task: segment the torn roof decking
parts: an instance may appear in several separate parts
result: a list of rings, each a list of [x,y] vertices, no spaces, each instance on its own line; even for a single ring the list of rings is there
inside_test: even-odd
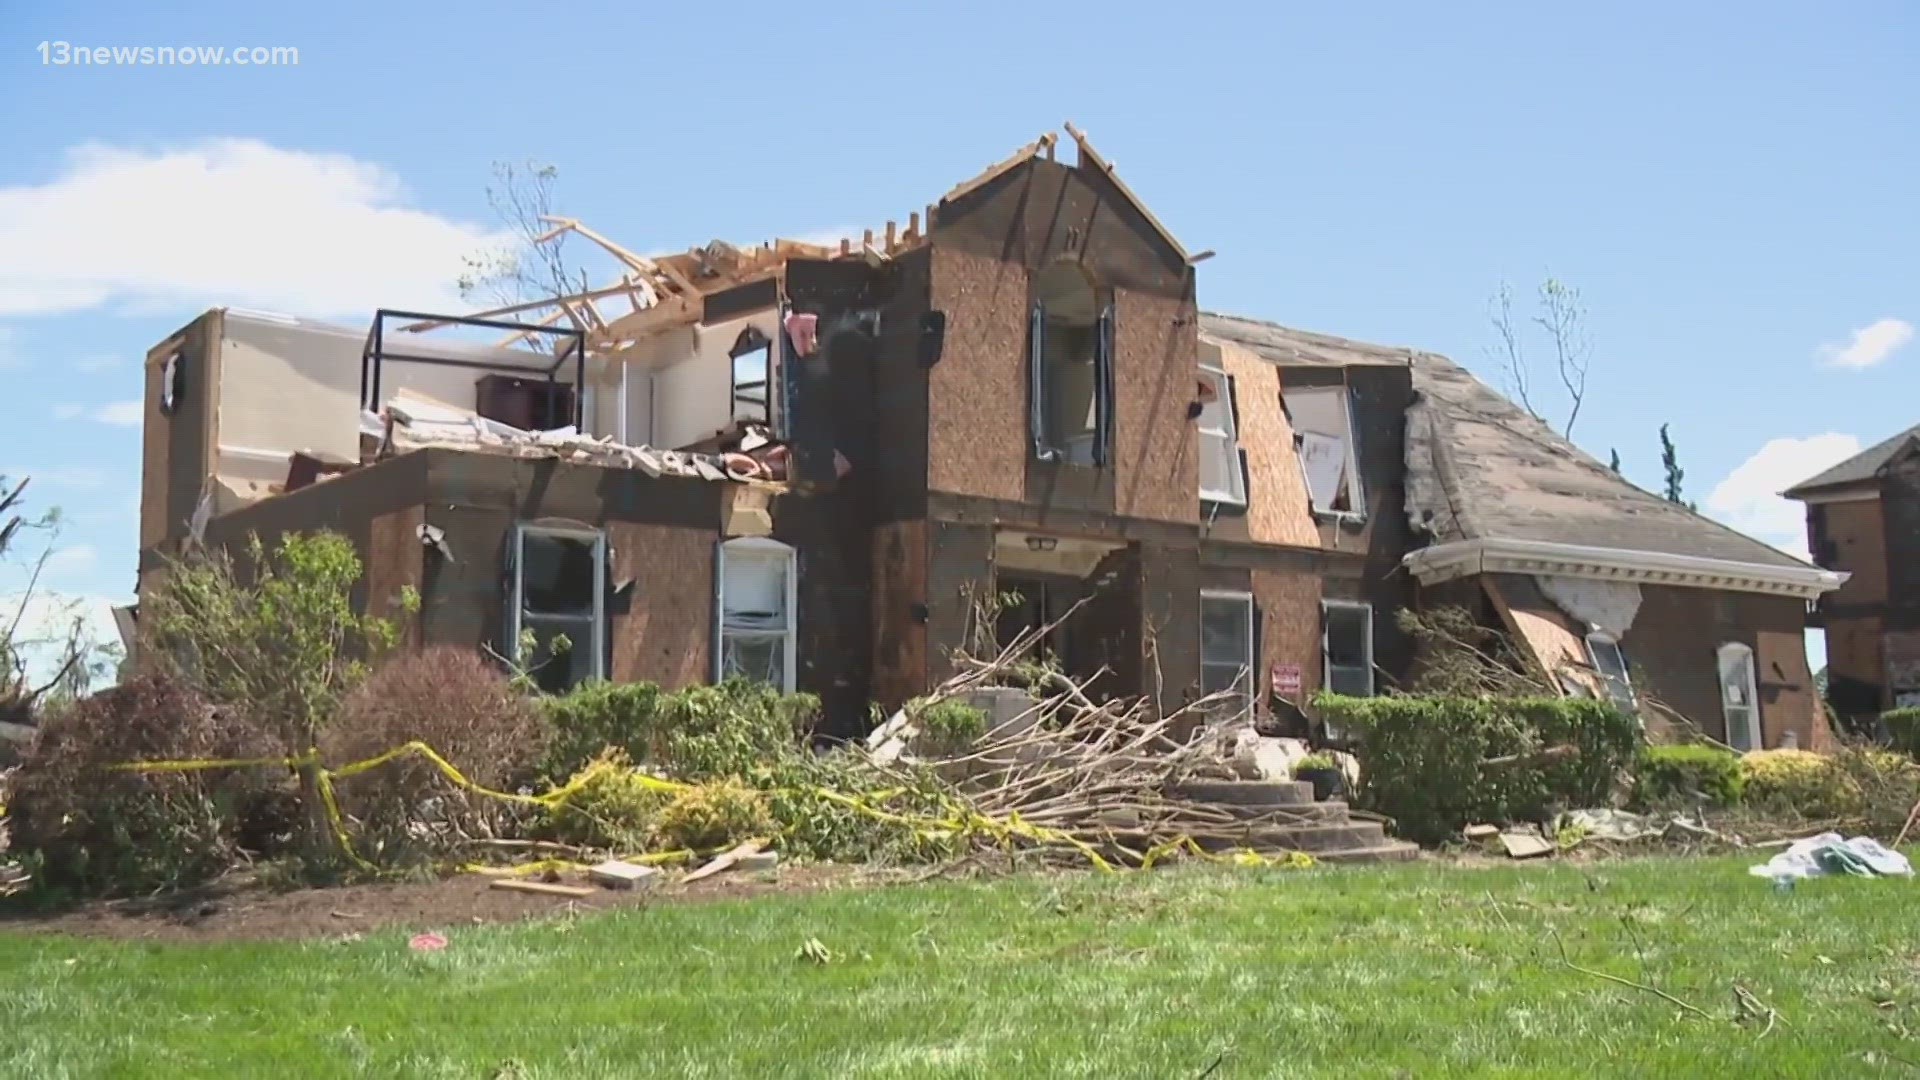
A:
[[[1200,327],[1202,338],[1234,343],[1281,367],[1344,367],[1382,365],[1410,367],[1415,399],[1406,416],[1406,489],[1409,524],[1438,542],[1500,538],[1672,554],[1786,568],[1808,567],[1803,561],[1635,486],[1445,356],[1410,349],[1369,344],[1233,315],[1202,313]]]
[[[537,313],[535,324],[545,326],[564,320],[587,334],[589,352],[617,359],[640,340],[667,329],[699,322],[707,296],[781,275],[788,260],[864,260],[876,264],[926,243],[937,210],[1040,156],[1052,161],[1059,137],[1050,132],[944,194],[940,202],[909,214],[905,226],[889,220],[883,230],[866,230],[857,242],[849,237],[832,246],[786,239],[743,248],[718,240],[686,252],[656,256],[639,255],[571,218],[543,218],[552,227],[532,243],[553,243],[567,235],[578,235],[599,247],[623,267],[620,279],[595,289],[471,313],[480,318]],[[1064,126],[1078,150],[1077,168],[1096,172],[1137,209],[1147,223],[1185,263],[1196,261],[1173,235],[1123,183],[1112,166],[1092,146],[1086,134],[1069,122]],[[438,321],[423,321],[403,329],[421,333],[446,325]],[[626,309],[609,316],[600,306],[603,301],[618,301]]]

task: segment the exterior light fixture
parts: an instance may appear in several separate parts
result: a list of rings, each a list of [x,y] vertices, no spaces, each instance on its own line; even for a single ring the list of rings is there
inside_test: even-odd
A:
[[[1051,551],[1057,547],[1058,539],[1053,537],[1029,536],[1025,542],[1029,550],[1038,552]]]

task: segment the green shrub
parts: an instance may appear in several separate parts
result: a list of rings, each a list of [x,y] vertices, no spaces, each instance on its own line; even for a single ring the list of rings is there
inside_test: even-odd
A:
[[[927,749],[936,753],[956,753],[968,747],[986,733],[988,724],[987,713],[983,710],[960,699],[948,698],[930,704],[920,701],[908,704],[907,711],[920,732],[921,739]]]
[[[1912,808],[1920,799],[1920,765],[1906,754],[1873,746],[1844,745],[1831,756],[1835,766],[1848,777],[1860,794],[1859,822],[1869,833],[1896,835],[1905,825]]]
[[[1354,732],[1362,774],[1356,800],[1361,806],[1392,817],[1398,834],[1427,844],[1449,838],[1468,823],[1542,820],[1553,808],[1604,805],[1620,772],[1631,763],[1642,739],[1638,722],[1606,702],[1590,699],[1397,696],[1355,699],[1322,692],[1313,702],[1327,719]],[[1576,748],[1573,757],[1523,758],[1562,744]],[[1524,760],[1488,765],[1489,760],[1519,755]]]
[[[1326,770],[1339,768],[1339,762],[1331,753],[1323,752],[1314,752],[1306,755],[1294,763],[1292,770],[1293,775],[1298,776],[1305,772]]]
[[[1804,750],[1775,749],[1750,752],[1742,757],[1745,802],[1756,808],[1797,813],[1810,818],[1821,819],[1843,817],[1857,813],[1862,807],[1862,793],[1856,780],[1831,757]]]
[[[1719,747],[1695,744],[1644,747],[1636,759],[1634,802],[1642,808],[1676,805],[1691,805],[1703,800],[1713,806],[1730,807],[1741,803],[1745,779],[1739,754]]]
[[[1880,718],[1885,728],[1890,746],[1897,751],[1912,756],[1920,756],[1920,708],[1901,708],[1882,713]]]
[[[215,707],[177,680],[158,675],[139,678],[74,704],[46,722],[26,751],[13,781],[13,802],[8,808],[14,849],[33,854],[39,882],[79,895],[145,893],[202,884],[246,860],[241,843],[244,810],[261,797],[288,786],[287,769],[249,768],[172,772],[114,771],[109,766],[135,761],[240,758],[277,755],[276,739],[242,715]]]
[[[672,797],[635,769],[623,750],[611,748],[587,763],[569,782],[569,795],[548,812],[547,831],[556,839],[569,843],[611,849],[624,854],[638,853],[651,847],[659,815]]]
[[[656,825],[656,843],[667,849],[691,849],[699,851],[728,847],[754,837],[771,838],[776,828],[766,795],[736,779],[729,778],[698,784],[678,794],[660,811]]]
[[[783,694],[764,685],[735,680],[715,686],[700,685],[666,693],[652,683],[592,684],[543,702],[552,731],[550,746],[542,771],[552,780],[572,775],[606,747],[623,749],[631,761],[678,779],[694,781],[715,777],[742,775],[776,755],[792,751],[818,715],[819,699],[811,694]]]

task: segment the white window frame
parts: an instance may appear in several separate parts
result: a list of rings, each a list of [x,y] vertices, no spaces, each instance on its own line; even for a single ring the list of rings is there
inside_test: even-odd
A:
[[[1585,635],[1584,644],[1588,654],[1587,658],[1599,681],[1599,689],[1607,699],[1632,715],[1638,711],[1637,693],[1632,684],[1630,671],[1618,640],[1613,635],[1600,631],[1592,631]],[[1610,650],[1621,673],[1617,681],[1607,673],[1607,667],[1601,663],[1600,657],[1603,650]]]
[[[1727,746],[1739,751],[1760,750],[1764,746],[1757,687],[1757,659],[1753,648],[1741,642],[1727,642],[1716,648],[1716,682],[1719,688]],[[1732,712],[1742,708],[1746,715],[1746,747],[1734,738],[1735,719]],[[1726,675],[1729,660],[1742,663],[1745,676],[1744,685],[1730,685]],[[1730,691],[1735,689],[1744,696],[1744,706],[1730,703]]]
[[[1202,484],[1199,493],[1203,501],[1245,507],[1247,503],[1247,480],[1243,458],[1238,441],[1234,382],[1222,367],[1202,362],[1199,366],[1200,375],[1211,380],[1220,405],[1219,414],[1222,418],[1223,428],[1215,430],[1199,424],[1200,453],[1209,453],[1210,440],[1223,440],[1227,457],[1227,474],[1231,485],[1229,490],[1209,490]],[[1206,415],[1203,407],[1201,418]]]
[[[1200,594],[1201,606],[1201,641],[1200,658],[1203,693],[1216,692],[1206,690],[1206,672],[1209,667],[1223,667],[1226,661],[1209,660],[1205,651],[1205,616],[1208,603],[1231,603],[1241,605],[1244,612],[1245,654],[1239,660],[1239,672],[1229,689],[1241,696],[1242,702],[1239,712],[1243,714],[1253,708],[1255,696],[1257,661],[1254,634],[1254,599],[1251,593],[1242,591],[1203,589]]]
[[[1295,396],[1330,393],[1338,396],[1340,410],[1345,422],[1345,432],[1339,433],[1312,432],[1326,437],[1340,437],[1344,443],[1347,510],[1331,509],[1332,498],[1326,508],[1314,501],[1310,481],[1308,487],[1310,510],[1317,517],[1332,519],[1364,519],[1366,515],[1366,493],[1360,470],[1357,433],[1358,427],[1349,390],[1345,384],[1295,387],[1291,392]],[[1312,430],[1295,426],[1297,454],[1300,436]],[[1283,387],[1283,399],[1289,392]],[[1303,483],[1308,481],[1303,473]]]
[[[581,622],[589,626],[586,643],[569,633],[570,653],[586,647],[591,659],[588,681],[605,679],[607,545],[604,532],[596,529],[516,523],[513,535],[512,584],[507,606],[505,651],[519,666],[531,659],[519,656],[524,606],[524,570],[526,562],[525,542],[529,535],[591,541],[593,546],[594,576],[591,616],[560,616],[543,614],[536,617],[545,622]]]
[[[1332,663],[1329,647],[1330,641],[1331,613],[1336,610],[1360,611],[1364,613],[1363,637],[1364,641],[1367,690],[1363,696],[1372,697],[1377,695],[1377,683],[1374,670],[1373,609],[1372,604],[1361,601],[1337,600],[1322,600],[1322,644],[1323,688],[1333,691],[1332,669],[1336,666]],[[1352,665],[1340,665],[1349,669]]]
[[[777,689],[786,694],[795,690],[796,672],[797,605],[797,551],[791,546],[765,537],[739,537],[722,542],[717,547],[715,563],[715,596],[712,677],[716,684],[724,679],[725,643],[728,635],[758,638],[780,638],[782,645],[782,683]],[[758,627],[728,627],[726,623],[726,586],[729,558],[735,555],[760,561],[774,556],[781,559],[784,578],[785,627],[775,630]]]

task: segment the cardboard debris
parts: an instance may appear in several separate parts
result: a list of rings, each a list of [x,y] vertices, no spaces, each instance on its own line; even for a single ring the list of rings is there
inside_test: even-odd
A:
[[[647,887],[657,884],[662,872],[656,867],[639,865],[618,860],[608,860],[590,868],[587,873],[589,880],[609,888],[629,890]]]
[[[1500,833],[1499,839],[1508,856],[1516,860],[1534,858],[1552,854],[1555,850],[1553,844],[1533,833],[1510,831]]]

